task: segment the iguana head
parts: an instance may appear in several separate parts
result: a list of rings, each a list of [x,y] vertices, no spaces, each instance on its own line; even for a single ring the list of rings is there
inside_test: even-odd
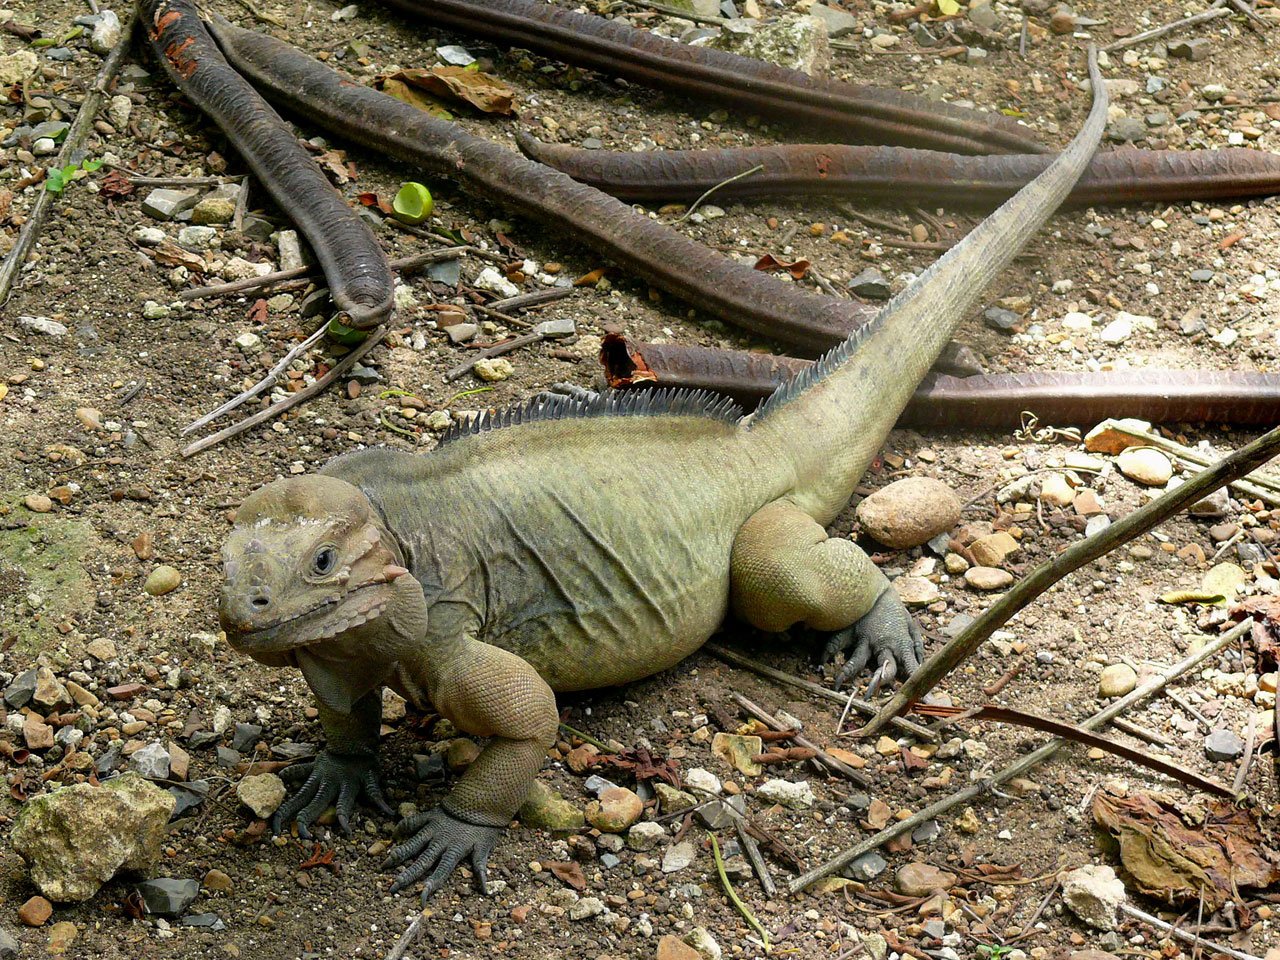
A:
[[[375,623],[389,627],[424,615],[421,589],[404,568],[397,546],[382,527],[368,498],[353,485],[329,476],[306,476],[277,481],[258,490],[244,501],[223,550],[224,576],[219,605],[220,623],[233,647],[251,655],[278,653],[318,644]]]

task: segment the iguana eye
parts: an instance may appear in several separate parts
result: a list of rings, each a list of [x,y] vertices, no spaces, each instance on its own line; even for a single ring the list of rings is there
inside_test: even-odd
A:
[[[337,557],[334,547],[326,546],[319,549],[314,556],[312,563],[312,572],[317,575],[323,576],[332,572],[336,564]]]

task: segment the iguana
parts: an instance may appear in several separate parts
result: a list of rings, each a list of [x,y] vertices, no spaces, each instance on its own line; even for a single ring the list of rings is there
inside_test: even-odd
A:
[[[377,766],[382,687],[387,684],[419,707],[432,707],[466,733],[491,738],[440,806],[406,820],[385,866],[406,864],[392,891],[424,879],[424,901],[466,859],[485,892],[487,857],[527,794],[557,732],[556,693],[621,684],[670,668],[701,646],[730,613],[762,630],[779,632],[799,623],[831,634],[828,653],[847,652],[842,678],[860,670],[873,658],[889,671],[914,669],[923,655],[920,631],[885,578],[854,542],[826,534],[916,386],[981,293],[1058,207],[1093,155],[1106,122],[1106,91],[1091,57],[1093,105],[1084,126],[1058,159],[890,302],[875,319],[745,417],[727,401],[684,390],[542,399],[457,426],[426,456],[372,448],[340,456],[315,475],[275,480],[244,500],[226,544],[219,618],[233,647],[268,665],[300,667],[316,698],[327,745],[313,763],[291,768],[303,785],[276,813],[274,828],[295,820],[302,833],[333,802],[344,830],[361,795],[388,813]]]

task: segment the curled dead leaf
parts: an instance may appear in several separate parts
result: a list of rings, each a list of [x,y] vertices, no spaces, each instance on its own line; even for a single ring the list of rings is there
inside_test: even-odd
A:
[[[791,261],[781,259],[770,253],[766,253],[754,264],[754,269],[764,272],[777,271],[781,270],[787,272],[796,280],[801,280],[806,276],[811,266],[811,262],[803,258]]]

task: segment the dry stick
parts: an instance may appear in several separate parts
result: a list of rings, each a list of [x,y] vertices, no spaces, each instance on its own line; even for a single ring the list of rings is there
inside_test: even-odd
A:
[[[130,44],[139,7],[135,1],[122,28],[120,38],[115,47],[110,51],[81,103],[80,108],[68,131],[54,166],[60,168],[71,164],[73,155],[79,151],[110,84],[119,70]],[[32,249],[50,209],[55,195],[47,189],[40,189],[16,242],[8,256],[0,266],[0,309],[6,303],[19,273]]]
[[[487,306],[491,309],[508,313],[543,305],[573,296],[576,292],[576,288],[570,287],[553,287],[547,289],[519,295],[491,302]]]
[[[1236,775],[1233,782],[1233,793],[1238,797],[1243,793],[1246,785],[1248,774],[1256,744],[1256,714],[1251,713],[1247,729],[1244,749]]]
[[[870,785],[867,777],[847,764],[839,760],[814,742],[796,732],[791,738],[797,745],[813,750],[817,754],[814,759],[830,770],[864,787]],[[735,692],[731,696],[743,709],[772,729],[778,731],[792,729],[744,696]]]
[[[421,910],[384,960],[402,960],[408,950],[416,941],[419,935],[423,922],[427,915],[426,911]]]
[[[682,223],[694,214],[697,210],[713,193],[730,184],[737,182],[764,170],[764,164],[758,164],[753,167],[728,178],[712,186],[696,199],[686,212],[673,222]]]
[[[1124,718],[1117,718],[1111,722],[1116,729],[1131,736],[1160,747],[1167,748],[1174,746],[1172,742],[1160,734],[1150,730]]]
[[[1018,612],[1066,576],[1179,513],[1222,486],[1251,472],[1280,453],[1280,428],[1276,428],[1200,473],[1187,482],[1127,515],[1102,531],[1070,546],[1052,560],[1040,565],[1005,593],[968,627],[932,655],[899,689],[891,699],[857,735],[865,737],[879,731],[890,717],[902,712],[910,702],[920,699],[931,690],[953,669]]]
[[[467,361],[447,371],[443,378],[446,383],[454,381],[473,369],[479,361],[496,357],[509,353],[521,348],[547,339],[546,335],[540,332],[535,332],[518,337],[480,351]]]
[[[1195,934],[1177,927],[1157,917],[1127,903],[1120,903],[1119,908],[1120,912],[1132,918],[1146,923],[1173,936],[1223,955],[1241,960],[1264,960],[1255,955],[1242,952],[1231,947],[1205,939]]]
[[[858,857],[888,842],[897,836],[976,798],[991,788],[1024,774],[1054,755],[1067,741],[1054,737],[1040,747],[1003,768],[984,781],[972,784],[841,852],[835,857],[792,880],[789,885],[790,892],[799,892],[818,880],[842,869]],[[1083,729],[1092,730],[1099,728],[1134,705],[1155,693],[1245,635],[1252,627],[1252,620],[1246,620],[1159,675],[1151,678],[1126,696],[1115,701],[1078,725]]]
[[[628,0],[632,5],[646,7],[664,14],[697,23],[711,25],[719,25],[727,22],[727,18],[717,16],[697,14],[689,10],[647,0]]]
[[[213,411],[188,424],[180,433],[185,436],[199,429],[233,410],[275,384],[280,376],[296,358],[316,344],[325,335],[329,324],[325,322],[314,332],[294,347],[260,380],[252,387],[242,392]]]
[[[1225,16],[1231,15],[1231,11],[1223,7],[1216,6],[1205,11],[1133,36],[1121,39],[1100,48],[1108,52],[1132,46],[1149,40],[1154,39],[1183,28]]]
[[[1173,692],[1169,692],[1168,696],[1172,701],[1184,710],[1203,726],[1205,730],[1211,732],[1214,727],[1207,717],[1206,717],[1183,697]]]
[[[523,319],[482,304],[475,303],[469,305],[472,310],[501,321],[511,326],[527,329],[532,328],[535,324]]]
[[[163,177],[129,176],[128,180],[134,187],[195,187],[220,186],[230,182],[236,182],[246,178],[242,176]]]
[[[850,697],[818,684],[776,669],[717,643],[706,643],[702,649],[714,656],[729,663],[749,670],[767,678],[802,689],[815,695],[843,705],[847,702],[856,710],[868,716],[874,715],[876,708],[865,700]],[[927,727],[901,717],[895,717],[892,722],[894,726],[904,732],[923,740],[932,742],[937,741],[938,735]]]
[[[743,819],[734,817],[734,825],[739,842],[767,897],[772,898],[777,894],[776,885],[763,858],[756,840],[748,833]]]
[[[318,275],[321,271],[316,265],[304,265],[299,267],[278,271],[259,277],[252,277],[220,284],[186,290],[179,294],[180,300],[192,300],[233,295],[296,279]],[[417,254],[390,261],[391,268],[405,274],[431,263],[454,259],[479,252],[477,248],[466,246],[455,246]]]
[[[383,339],[387,332],[385,328],[379,328],[372,332],[366,340],[334,366],[330,371],[309,386],[235,424],[193,443],[181,451],[183,458],[189,457],[268,420],[317,395],[343,374]]]

